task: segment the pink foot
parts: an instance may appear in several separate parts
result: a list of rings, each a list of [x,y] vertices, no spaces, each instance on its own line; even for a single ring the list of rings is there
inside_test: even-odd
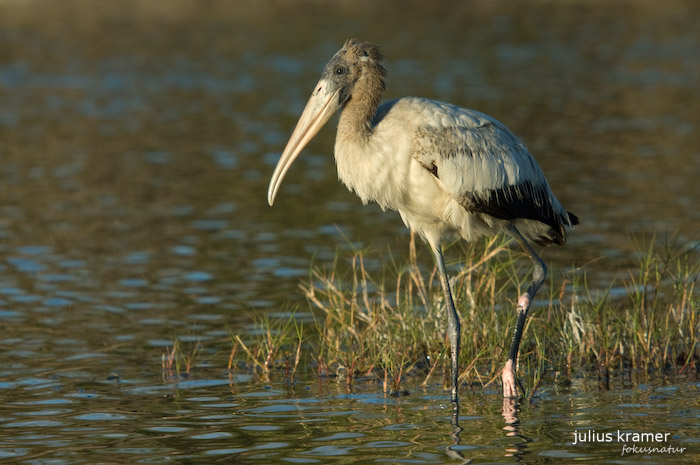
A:
[[[517,391],[515,374],[513,364],[513,360],[508,360],[502,372],[503,392],[504,398],[517,397]]]

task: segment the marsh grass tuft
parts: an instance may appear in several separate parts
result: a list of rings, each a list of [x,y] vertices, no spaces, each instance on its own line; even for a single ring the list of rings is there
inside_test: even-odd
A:
[[[163,352],[161,359],[162,365],[162,375],[164,382],[176,381],[190,376],[195,360],[200,348],[200,342],[186,343],[175,337],[173,340],[172,348],[169,348]]]
[[[401,261],[390,254],[380,260],[369,250],[354,250],[340,254],[329,268],[314,267],[301,289],[314,310],[315,324],[303,327],[291,316],[286,320],[258,317],[256,334],[249,335],[246,343],[239,335],[231,333],[233,344],[230,367],[237,354],[246,354],[244,365],[268,376],[273,367],[286,367],[286,378],[292,381],[300,360],[304,356],[320,377],[337,377],[350,384],[371,379],[381,383],[388,394],[400,395],[406,392],[402,387],[407,377],[424,384],[438,380],[445,383],[450,369],[441,289],[431,261],[419,257],[412,237],[407,260]],[[519,359],[519,374],[526,395],[533,396],[548,376],[555,383],[567,383],[575,376],[596,374],[604,383],[614,373],[698,372],[700,365],[700,254],[697,247],[675,247],[652,240],[642,249],[637,262],[605,290],[591,289],[583,269],[549,270],[549,296],[535,302],[527,321]],[[500,236],[472,244],[461,243],[450,255],[462,258],[460,262],[450,263],[453,291],[462,319],[461,383],[485,386],[498,381],[514,326],[515,299],[530,282],[529,262],[508,247],[509,239]],[[611,289],[627,289],[623,296]]]
[[[258,315],[254,317],[254,330],[246,334],[247,342],[238,334],[232,331],[230,327],[226,327],[233,344],[228,364],[229,374],[233,373],[237,367],[235,361],[238,353],[245,354],[244,366],[251,365],[266,381],[273,371],[283,371],[287,380],[292,384],[301,358],[302,344],[304,340],[304,328],[303,323],[297,320],[293,312],[282,318],[273,318],[267,314]]]

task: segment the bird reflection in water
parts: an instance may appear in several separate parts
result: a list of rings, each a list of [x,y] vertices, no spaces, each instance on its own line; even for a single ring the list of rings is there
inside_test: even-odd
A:
[[[518,438],[518,441],[514,441],[506,447],[504,456],[508,457],[515,457],[519,463],[523,457],[525,450],[525,445],[531,441],[520,433],[519,408],[518,399],[513,397],[503,398],[503,407],[502,414],[505,424],[503,428],[508,438]]]
[[[521,434],[520,427],[518,398],[513,397],[503,397],[502,415],[504,422],[503,430],[505,431],[505,436],[509,438],[517,438],[518,440],[512,442],[506,446],[504,453],[504,457],[515,457],[519,463],[525,452],[525,445],[531,441]],[[459,423],[459,414],[460,412],[459,401],[452,403],[450,443],[446,448],[446,453],[450,458],[461,461],[454,463],[466,464],[471,463],[472,459],[466,458],[460,448],[462,440],[461,436],[463,429]]]
[[[471,459],[466,459],[461,451],[458,449],[461,443],[461,433],[464,429],[459,426],[459,401],[454,401],[452,405],[451,423],[452,429],[450,435],[452,442],[446,449],[446,452],[449,457],[456,460],[461,460],[463,465],[471,462]]]

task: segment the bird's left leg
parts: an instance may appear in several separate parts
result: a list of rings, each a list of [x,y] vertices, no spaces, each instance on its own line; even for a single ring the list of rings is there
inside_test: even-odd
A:
[[[461,336],[460,335],[461,328],[459,319],[451,293],[449,281],[445,267],[441,247],[439,243],[435,245],[431,244],[435,257],[435,259],[439,273],[441,285],[444,293],[445,304],[448,320],[448,329],[447,333],[451,348],[451,378],[452,383],[451,398],[453,402],[458,403],[458,371],[460,343]]]
[[[517,397],[517,392],[515,371],[521,338],[525,322],[530,305],[538,289],[540,288],[544,281],[547,269],[545,264],[514,225],[510,222],[507,229],[533,261],[534,266],[533,273],[533,280],[526,292],[519,297],[517,305],[517,311],[518,315],[516,325],[506,363],[502,373],[503,389],[504,397]]]

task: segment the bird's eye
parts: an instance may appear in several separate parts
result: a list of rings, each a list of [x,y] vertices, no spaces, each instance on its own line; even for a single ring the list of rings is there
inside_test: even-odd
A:
[[[334,70],[334,74],[337,76],[341,76],[345,74],[346,74],[347,70],[348,69],[343,66],[336,66]]]

